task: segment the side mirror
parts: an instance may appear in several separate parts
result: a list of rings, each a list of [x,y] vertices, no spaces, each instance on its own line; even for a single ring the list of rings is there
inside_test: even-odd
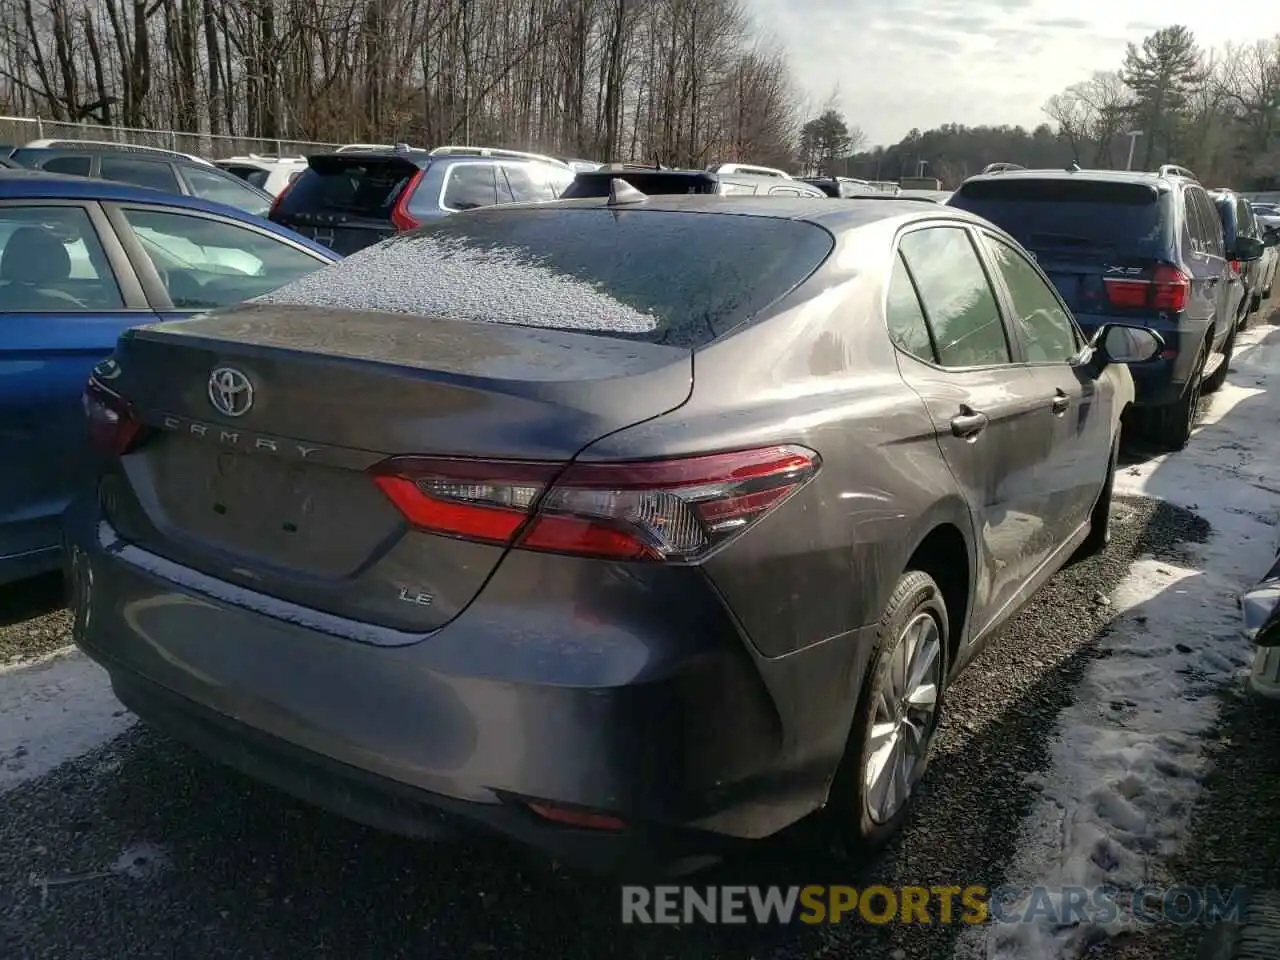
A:
[[[1261,259],[1265,251],[1265,245],[1263,241],[1255,237],[1238,236],[1236,242],[1234,252],[1230,259],[1242,262],[1251,262]]]
[[[1090,343],[1093,354],[1106,364],[1139,364],[1151,361],[1163,350],[1165,343],[1160,334],[1146,327],[1115,323],[1102,325],[1096,332]]]

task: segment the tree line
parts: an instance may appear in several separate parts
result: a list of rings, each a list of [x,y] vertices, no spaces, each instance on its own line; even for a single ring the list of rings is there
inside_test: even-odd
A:
[[[1280,37],[1206,51],[1187,28],[1173,25],[1130,45],[1118,67],[1075,83],[1045,103],[1046,122],[1035,127],[947,125],[925,131],[913,129],[897,144],[864,150],[865,135],[839,111],[835,94],[815,115],[807,111],[782,48],[766,41],[739,0],[0,0],[0,113],[261,139],[337,142],[487,143],[603,160],[627,159],[697,167],[728,159],[884,181],[924,173],[952,186],[995,160],[1034,166],[1126,166],[1145,168],[1167,162],[1188,166],[1209,181],[1255,189],[1280,188]]]
[[[1198,45],[1190,29],[1171,25],[1129,45],[1117,70],[1097,73],[1050,98],[1044,106],[1047,122],[1030,131],[1020,126],[966,126],[951,124],[923,132],[914,128],[896,145],[853,154],[841,166],[841,172],[864,178],[892,179],[915,174],[923,163],[926,176],[936,176],[951,188],[990,162],[1005,161],[1032,167],[1079,166],[1098,168],[1127,168],[1132,150],[1132,169],[1150,170],[1168,162],[1191,168],[1203,182],[1246,190],[1280,189],[1280,36],[1207,51]]]
[[[0,0],[0,110],[8,114],[278,140],[330,142],[488,143],[590,158],[656,160],[668,165],[698,165],[744,156],[780,166],[792,161],[799,106],[784,50],[765,42],[738,0]]]

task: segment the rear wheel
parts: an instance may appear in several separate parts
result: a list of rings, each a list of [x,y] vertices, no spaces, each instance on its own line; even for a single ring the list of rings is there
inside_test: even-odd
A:
[[[1176,451],[1184,448],[1189,440],[1196,422],[1203,385],[1203,371],[1207,361],[1208,345],[1207,341],[1202,347],[1192,369],[1192,373],[1180,397],[1174,402],[1163,407],[1149,408],[1144,411],[1148,438],[1165,449]]]
[[[906,572],[897,583],[879,624],[877,645],[870,664],[844,758],[833,785],[828,810],[837,840],[850,852],[872,850],[884,844],[894,834],[906,817],[909,798],[925,773],[942,706],[947,656],[948,619],[944,598],[935,580],[919,570]]]

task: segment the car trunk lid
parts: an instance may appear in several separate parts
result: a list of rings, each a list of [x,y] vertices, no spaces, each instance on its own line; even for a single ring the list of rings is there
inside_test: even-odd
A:
[[[121,339],[115,356],[120,374],[113,384],[155,434],[122,459],[104,494],[108,514],[123,538],[186,566],[275,597],[403,631],[428,631],[444,624],[466,606],[501,559],[506,547],[451,539],[412,530],[368,470],[398,454],[565,462],[598,437],[680,406],[691,390],[692,366],[690,350],[552,330],[405,315],[280,305],[255,305],[191,320],[134,329]]]

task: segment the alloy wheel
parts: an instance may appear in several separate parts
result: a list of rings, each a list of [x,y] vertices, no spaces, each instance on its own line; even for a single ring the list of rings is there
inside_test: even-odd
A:
[[[879,689],[873,692],[871,722],[868,733],[863,774],[863,784],[868,814],[877,825],[888,822],[905,804],[921,773],[921,761],[927,756],[936,724],[943,665],[941,634],[937,621],[929,612],[921,612],[907,623],[891,655],[892,661]]]

